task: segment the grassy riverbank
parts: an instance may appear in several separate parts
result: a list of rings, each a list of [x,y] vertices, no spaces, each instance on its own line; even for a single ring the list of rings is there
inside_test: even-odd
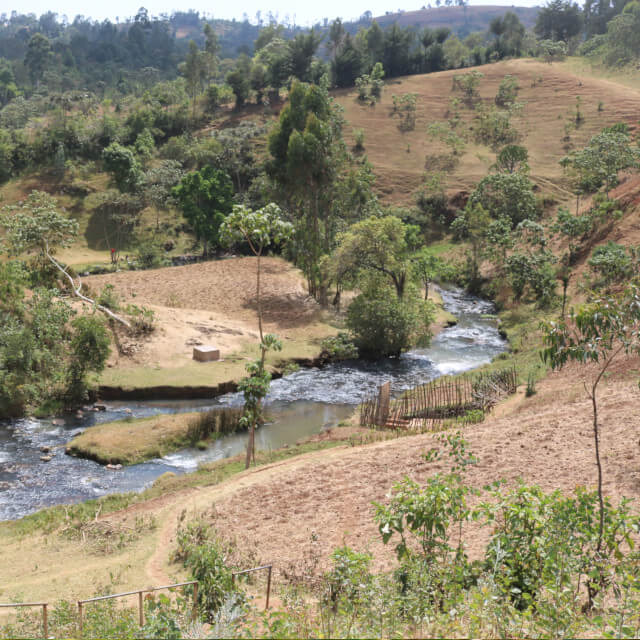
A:
[[[173,451],[189,446],[196,446],[201,449],[207,448],[209,442],[223,435],[235,432],[241,411],[237,409],[221,409],[212,411],[168,414],[136,419],[131,418],[102,424],[88,428],[80,435],[70,441],[66,448],[68,454],[96,461],[102,464],[113,464],[132,465],[163,456]]]

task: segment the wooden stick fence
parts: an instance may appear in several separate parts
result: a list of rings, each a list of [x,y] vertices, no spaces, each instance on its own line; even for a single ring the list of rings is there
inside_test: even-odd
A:
[[[266,597],[265,610],[269,610],[269,603],[271,586],[272,576],[272,566],[273,565],[269,564],[245,570],[237,571],[232,573],[232,584],[236,585],[235,584],[236,575],[237,576],[245,574],[249,574],[255,572],[266,569],[268,571],[267,580],[267,586]]]
[[[194,585],[192,618],[195,622],[197,618],[198,604],[198,581],[190,581],[186,582],[121,593],[102,596],[77,601],[79,620],[79,626],[80,636],[82,636],[83,630],[83,610],[85,604],[100,601],[138,594],[139,622],[140,627],[144,626],[143,594],[163,590],[186,586],[190,585]]]
[[[10,608],[33,607],[42,607],[42,613],[43,635],[44,638],[48,638],[48,603],[43,603],[39,602],[37,603],[16,603],[0,604],[0,608]]]
[[[389,401],[388,384],[381,387],[379,394],[364,401],[360,407],[360,426],[379,426],[400,429],[438,430],[446,426],[445,421],[455,418],[458,424],[477,422],[494,406],[501,397],[515,393],[517,386],[517,373],[514,367],[500,370],[456,378],[438,379],[405,392],[401,397]]]

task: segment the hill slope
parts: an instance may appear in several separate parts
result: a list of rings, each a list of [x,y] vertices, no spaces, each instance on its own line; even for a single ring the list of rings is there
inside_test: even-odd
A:
[[[640,93],[628,87],[600,78],[574,75],[563,63],[550,65],[531,59],[519,59],[481,66],[475,69],[483,74],[479,89],[483,104],[492,105],[502,78],[508,74],[515,76],[520,87],[518,100],[524,104],[521,115],[513,118],[513,123],[522,136],[520,143],[529,150],[532,179],[545,191],[559,200],[570,198],[559,161],[571,149],[579,148],[604,127],[617,122],[625,122],[635,127],[640,109]],[[450,99],[462,95],[452,93],[452,78],[467,70],[404,77],[386,82],[381,100],[374,106],[365,105],[357,100],[355,91],[343,91],[336,94],[339,103],[345,111],[347,138],[353,129],[363,129],[365,154],[373,165],[379,193],[388,204],[411,204],[415,203],[415,192],[423,182],[428,156],[433,157],[446,151],[445,145],[428,137],[427,126],[434,122],[446,122],[450,108]],[[495,160],[495,154],[488,146],[474,144],[470,129],[467,147],[458,165],[446,171],[446,185],[450,195],[467,190],[484,177]],[[398,130],[399,118],[392,117],[393,107],[392,96],[415,92],[417,99],[415,130],[404,132]],[[579,96],[584,119],[580,127],[567,133],[564,128],[575,119],[576,100]],[[473,127],[474,110],[463,108],[461,114],[468,127]]]

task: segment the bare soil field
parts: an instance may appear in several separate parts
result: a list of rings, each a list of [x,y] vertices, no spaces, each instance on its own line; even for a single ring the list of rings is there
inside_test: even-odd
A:
[[[125,341],[120,354],[114,352],[101,382],[108,385],[151,386],[166,384],[177,386],[213,385],[243,376],[245,362],[257,353],[258,331],[255,301],[256,281],[256,259],[248,257],[227,259],[145,271],[128,271],[84,278],[83,282],[96,294],[107,284],[111,284],[123,305],[130,304],[152,308],[156,316],[157,329],[146,337]],[[336,332],[327,324],[317,303],[307,295],[304,281],[299,270],[279,258],[267,258],[262,261],[262,294],[265,331],[276,333],[285,343],[285,350],[270,361],[292,358],[311,358],[319,354],[321,338]],[[209,343],[220,348],[222,361],[210,363],[197,363],[192,361],[193,346]]]
[[[515,76],[520,87],[518,101],[524,103],[522,115],[514,118],[513,123],[522,135],[521,143],[529,150],[532,180],[545,192],[559,201],[569,198],[559,161],[569,151],[585,144],[589,138],[604,127],[617,122],[625,122],[635,128],[640,110],[640,94],[631,87],[592,75],[585,68],[573,73],[571,66],[563,63],[546,64],[531,58],[495,63],[474,68],[483,74],[479,89],[483,103],[492,104],[501,80],[508,74]],[[347,123],[345,129],[346,138],[352,143],[351,129],[363,129],[365,153],[377,176],[376,187],[384,202],[405,205],[415,203],[415,191],[422,185],[427,156],[445,153],[445,146],[428,138],[427,127],[430,123],[447,121],[450,97],[462,95],[452,93],[452,77],[466,71],[458,70],[393,79],[386,82],[381,99],[375,106],[364,105],[357,100],[355,90],[344,90],[336,93],[337,101],[344,109]],[[446,185],[450,196],[467,191],[484,176],[495,161],[495,154],[487,147],[469,143],[459,165],[446,173]],[[417,93],[416,125],[413,131],[401,132],[398,128],[399,119],[391,116],[393,106],[392,95]],[[565,126],[575,115],[576,98],[580,96],[583,124],[567,136]],[[472,124],[474,111],[463,107],[462,114],[467,124]]]

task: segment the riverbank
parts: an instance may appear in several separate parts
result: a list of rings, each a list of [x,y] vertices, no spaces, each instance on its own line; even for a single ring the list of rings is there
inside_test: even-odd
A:
[[[256,341],[222,357],[219,361],[203,363],[190,360],[185,363],[183,357],[163,366],[139,366],[135,363],[121,358],[101,375],[95,396],[102,401],[127,400],[144,401],[162,399],[180,400],[201,399],[211,399],[237,390],[237,383],[246,373],[245,364],[261,355]],[[283,342],[283,351],[268,353],[266,363],[273,379],[277,379],[293,368],[321,367],[324,363],[322,356],[322,340],[338,333],[336,319],[329,325],[326,311],[323,322],[316,321],[294,329],[290,328],[280,335]],[[432,286],[429,297],[436,307],[435,317],[431,327],[434,337],[447,327],[453,326],[457,321],[456,316],[445,309],[442,295]]]

